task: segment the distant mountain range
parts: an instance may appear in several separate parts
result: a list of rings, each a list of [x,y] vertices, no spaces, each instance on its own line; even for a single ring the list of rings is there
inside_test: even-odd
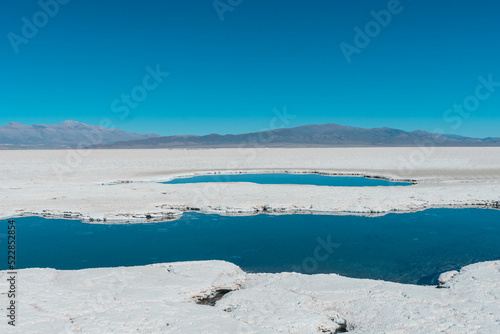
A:
[[[168,136],[123,142],[119,142],[109,145],[98,145],[93,147],[104,148],[137,148],[206,148],[239,147],[333,147],[398,146],[419,146],[423,145],[436,146],[500,146],[500,138],[486,138],[482,139],[472,138],[455,135],[440,135],[418,130],[409,132],[388,128],[378,128],[368,129],[332,124],[325,124],[321,125],[308,125],[291,128],[287,128],[251,133],[234,135],[230,134],[226,135],[213,134],[201,136],[192,135],[178,136]]]
[[[60,148],[85,147],[97,144],[104,145],[133,140],[141,140],[160,136],[155,134],[141,134],[131,133],[117,129],[110,129],[98,126],[94,126],[81,123],[74,121],[67,121],[53,125],[44,125],[38,124],[30,126],[12,122],[4,126],[0,126],[0,149],[29,149]]]
[[[91,148],[114,149],[173,148],[273,147],[346,147],[387,146],[391,147],[406,146],[485,146],[500,146],[500,138],[485,138],[481,139],[452,135],[440,135],[418,130],[409,132],[388,128],[377,128],[369,129],[345,126],[336,124],[308,125],[291,128],[285,128],[252,133],[223,135],[213,134],[201,136],[193,135],[169,136],[161,136],[154,134],[141,134],[131,133],[116,129],[112,130],[101,127],[88,125],[72,121],[66,121],[55,125],[38,125],[28,126],[17,123],[10,123],[5,126],[0,127],[0,149],[39,148],[66,148],[84,146]]]

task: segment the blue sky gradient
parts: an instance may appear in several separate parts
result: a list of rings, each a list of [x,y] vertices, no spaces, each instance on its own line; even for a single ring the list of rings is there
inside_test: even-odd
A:
[[[41,1],[50,4],[53,16],[40,14],[43,9],[37,1],[18,0],[4,3],[0,17],[3,36],[0,53],[2,101],[0,125],[12,121],[28,124],[53,124],[69,119],[96,125],[103,122],[131,132],[155,132],[163,135],[253,132],[277,126],[291,127],[308,124],[331,123],[364,127],[391,127],[409,130],[439,131],[477,137],[500,136],[500,2],[492,0],[478,1],[388,1],[316,0],[278,1],[218,0],[219,14],[212,1],[76,1],[60,0],[56,14],[53,0]],[[364,32],[366,25],[375,20],[372,11],[378,12],[396,8],[388,24],[370,32],[368,45],[359,48],[347,60],[340,46],[344,42],[356,48],[354,27]],[[284,124],[273,121],[275,109],[282,110],[286,106],[287,113],[296,116]],[[26,37],[23,17],[38,30]],[[490,76],[495,85],[479,88],[480,98],[476,97],[479,85]],[[453,109],[453,104],[469,103],[469,110]],[[150,76],[158,68],[162,75]]]

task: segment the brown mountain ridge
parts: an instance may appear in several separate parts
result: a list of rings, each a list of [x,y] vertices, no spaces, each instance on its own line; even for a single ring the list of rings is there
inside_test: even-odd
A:
[[[441,135],[419,130],[408,132],[401,130],[383,127],[370,129],[333,124],[307,125],[290,128],[286,128],[243,134],[228,134],[224,135],[214,134],[200,136],[194,135],[167,136],[157,137],[140,140],[135,140],[105,145],[94,145],[93,148],[137,149],[142,148],[220,148],[243,147],[354,147],[387,146],[391,147],[406,146],[500,146],[500,138],[485,138],[481,139],[452,135]]]

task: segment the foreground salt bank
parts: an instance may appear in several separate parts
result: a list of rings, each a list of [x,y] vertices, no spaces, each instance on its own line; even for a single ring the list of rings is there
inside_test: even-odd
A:
[[[436,148],[422,155],[420,148],[358,148],[354,149],[294,149],[138,150],[87,151],[84,159],[73,159],[81,153],[68,151],[1,151],[0,165],[3,171],[0,216],[5,218],[33,214],[92,220],[130,222],[171,218],[190,210],[228,214],[316,212],[339,213],[382,214],[394,211],[410,211],[436,207],[497,207],[500,200],[500,148]],[[494,333],[499,323],[499,265],[497,261],[476,264],[463,268],[460,275],[451,275],[446,289],[347,278],[334,275],[264,274],[245,274],[235,266],[224,262],[178,263],[140,267],[93,269],[69,272],[46,269],[26,269],[19,273],[24,277],[27,308],[23,310],[24,332],[94,332],[98,331],[143,332],[273,333],[277,332],[300,333],[334,332],[338,328],[360,333],[373,332],[413,332]],[[217,184],[188,184],[172,185],[158,184],[176,176],[231,172],[319,172],[382,177],[397,181],[414,180],[418,183],[409,187],[338,188],[297,185]],[[199,300],[221,290],[237,290],[227,294],[213,307],[195,304]]]
[[[219,261],[202,262],[181,262],[135,267],[104,268],[73,271],[58,271],[51,269],[26,269],[18,272],[23,281],[23,295],[17,330],[21,333],[259,333],[337,333],[346,330],[353,333],[497,333],[500,320],[500,261],[478,263],[465,267],[458,273],[447,274],[446,288],[406,285],[380,281],[355,279],[334,275],[303,275],[292,273],[270,274],[246,274],[233,264]],[[199,303],[220,291],[226,293],[213,307]],[[6,282],[1,280],[0,289],[5,290]],[[4,329],[6,324],[2,321],[0,328]],[[6,302],[1,295],[2,306]]]

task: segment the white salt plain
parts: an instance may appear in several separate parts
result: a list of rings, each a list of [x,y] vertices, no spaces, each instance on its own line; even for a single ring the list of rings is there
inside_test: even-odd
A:
[[[340,214],[382,214],[393,211],[409,211],[437,207],[497,207],[500,200],[500,148],[334,148],[330,149],[239,149],[181,150],[1,151],[0,218],[35,214],[48,216],[123,223],[177,216],[188,209],[227,214],[252,214],[264,211],[278,213],[308,212]],[[500,328],[500,261],[478,263],[464,268],[446,283],[449,288],[405,285],[380,281],[347,278],[335,275],[265,274],[246,274],[232,264],[219,261],[164,264],[140,267],[91,269],[76,271],[59,271],[51,269],[25,269],[19,271],[19,325],[13,332],[28,333],[323,333],[334,332],[344,320],[351,333],[498,333]],[[333,174],[355,174],[382,177],[394,180],[415,180],[418,184],[408,187],[321,187],[305,185],[263,185],[246,183],[202,184],[157,184],[177,176],[239,171],[252,172],[321,172]],[[194,300],[222,289],[235,290],[222,298],[214,307],[196,304]],[[6,315],[7,295],[0,294],[0,307]],[[4,319],[0,325],[0,331],[13,331]],[[7,291],[7,282],[0,280],[0,291]]]

